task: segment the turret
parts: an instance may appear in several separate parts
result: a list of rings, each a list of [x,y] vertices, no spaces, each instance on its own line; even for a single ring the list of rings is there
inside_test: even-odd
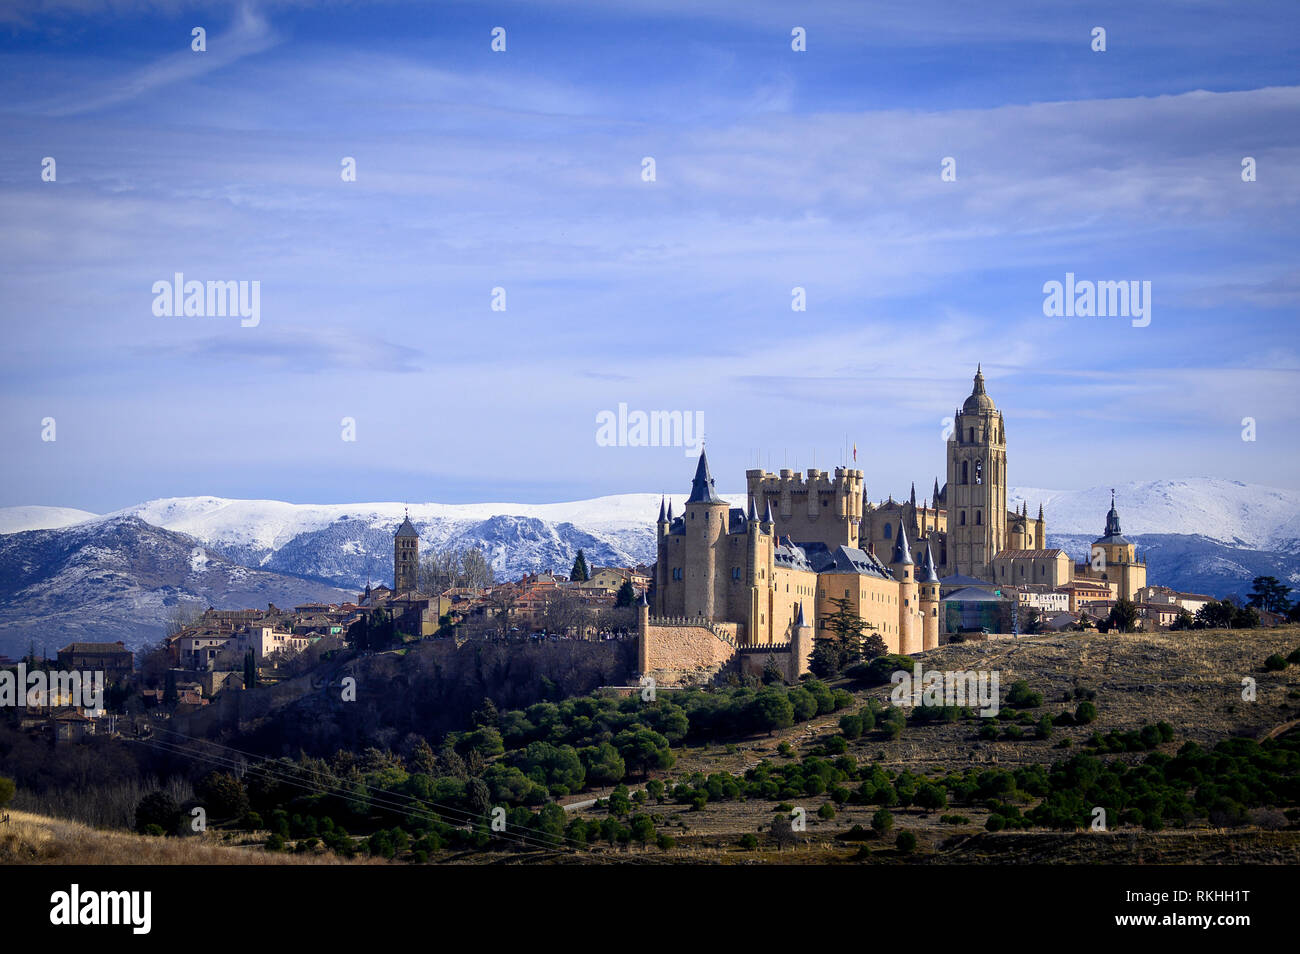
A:
[[[719,611],[725,609],[725,594],[720,594],[719,585],[723,576],[718,567],[725,558],[725,540],[729,510],[729,504],[716,493],[705,453],[702,449],[684,514],[686,559],[685,588],[685,611],[687,616],[699,616],[711,620],[719,618]]]
[[[806,621],[803,604],[801,600],[792,633],[791,644],[792,670],[791,675],[794,680],[802,674],[809,671],[812,652],[814,644],[814,627]]]
[[[899,587],[898,600],[899,628],[899,653],[910,654],[921,651],[921,640],[916,628],[916,619],[919,609],[917,599],[917,584],[914,577],[914,562],[911,556],[904,527],[900,522],[890,563],[890,568]]]
[[[922,622],[922,651],[938,648],[939,640],[940,584],[930,543],[927,539],[925,552],[918,579],[918,598]]]

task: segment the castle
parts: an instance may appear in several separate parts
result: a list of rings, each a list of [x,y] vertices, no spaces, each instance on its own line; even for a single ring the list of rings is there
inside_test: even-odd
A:
[[[790,681],[807,672],[817,628],[842,600],[883,639],[889,652],[911,654],[939,646],[941,587],[996,585],[1063,587],[1077,580],[1103,581],[1114,595],[1132,600],[1146,583],[1146,566],[1122,535],[1113,499],[1104,535],[1093,544],[1091,561],[1077,565],[1063,550],[1047,548],[1043,508],[1031,519],[1027,504],[1019,511],[1008,509],[1006,432],[1003,417],[986,391],[982,368],[977,368],[972,393],[955,413],[947,447],[947,481],[941,489],[936,478],[933,498],[917,505],[914,486],[910,501],[868,504],[862,470],[840,467],[830,474],[811,468],[805,477],[791,470],[747,472],[748,508],[735,508],[717,494],[705,452],[701,453],[683,513],[677,516],[661,502],[652,606],[644,600],[640,614],[639,670],[664,682],[681,681],[737,660],[743,672],[758,672],[774,661]]]

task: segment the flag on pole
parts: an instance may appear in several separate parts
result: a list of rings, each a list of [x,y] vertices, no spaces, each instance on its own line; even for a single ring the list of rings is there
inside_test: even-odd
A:
[[[856,441],[853,444],[853,460],[856,464],[857,454]]]

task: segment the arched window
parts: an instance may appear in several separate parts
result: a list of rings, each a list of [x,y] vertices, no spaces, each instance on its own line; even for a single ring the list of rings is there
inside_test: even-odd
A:
[[[975,484],[980,485],[983,483],[983,470],[982,459],[980,460],[976,460],[975,465]]]
[[[883,539],[887,540],[891,538],[891,525],[888,521],[884,524]]]

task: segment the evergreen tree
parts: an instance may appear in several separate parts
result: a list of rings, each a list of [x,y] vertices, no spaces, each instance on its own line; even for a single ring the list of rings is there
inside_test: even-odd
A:
[[[1115,604],[1106,620],[1106,631],[1115,630],[1124,633],[1133,632],[1138,618],[1138,613],[1136,605],[1126,598],[1121,597]]]
[[[252,650],[248,650],[245,655],[244,664],[244,682],[245,688],[250,689],[255,688],[257,684],[257,669],[256,664]]]
[[[590,575],[584,552],[580,549],[576,556],[570,577],[570,581],[577,582],[582,582],[590,580]]]
[[[175,706],[178,701],[178,695],[176,684],[175,672],[172,670],[168,670],[165,681],[165,687],[162,699],[162,704],[168,708]]]
[[[875,628],[863,620],[852,608],[848,599],[831,599],[837,611],[823,618],[822,634],[816,638],[810,664],[815,675],[825,678],[836,676],[847,666],[861,659],[864,653],[864,631]],[[883,642],[876,637],[868,642],[872,653],[883,652]]]
[[[635,588],[629,580],[625,580],[620,587],[616,596],[615,606],[621,608],[633,606],[636,601],[637,596]]]
[[[1252,589],[1248,596],[1248,606],[1265,611],[1284,614],[1291,608],[1291,601],[1289,597],[1290,588],[1273,576],[1258,576],[1253,579]]]

